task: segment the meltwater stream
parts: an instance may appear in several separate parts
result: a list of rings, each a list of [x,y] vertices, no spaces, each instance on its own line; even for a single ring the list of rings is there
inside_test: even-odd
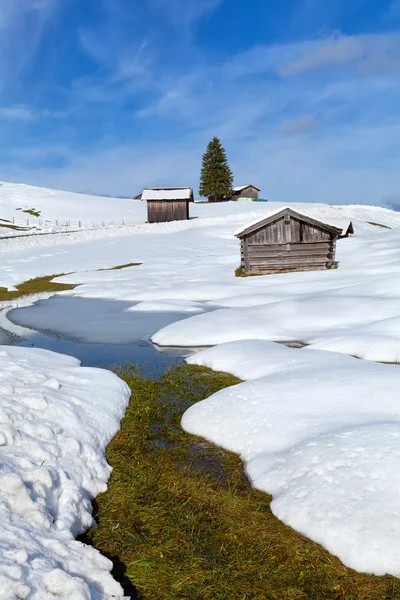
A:
[[[156,349],[150,341],[151,336],[161,328],[171,323],[190,317],[193,313],[180,311],[160,312],[137,311],[131,302],[112,301],[61,296],[54,296],[49,299],[40,301],[31,306],[14,309],[8,312],[7,319],[17,327],[13,327],[14,334],[0,330],[0,343],[20,346],[41,348],[73,356],[79,359],[84,366],[108,367],[121,365],[125,363],[140,364],[141,372],[146,376],[155,377],[173,364],[180,363],[192,352],[186,348]]]

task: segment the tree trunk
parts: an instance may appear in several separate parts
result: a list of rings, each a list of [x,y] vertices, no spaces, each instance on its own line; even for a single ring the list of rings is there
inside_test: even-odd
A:
[[[210,202],[223,202],[225,201],[225,197],[223,196],[210,196],[208,200]]]

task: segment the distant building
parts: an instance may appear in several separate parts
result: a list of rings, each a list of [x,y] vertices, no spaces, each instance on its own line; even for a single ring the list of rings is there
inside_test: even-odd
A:
[[[274,213],[259,221],[248,226],[236,236],[241,240],[241,269],[243,274],[248,275],[267,274],[291,271],[305,271],[331,269],[335,264],[336,240],[343,235],[343,229],[319,221],[306,215],[297,212],[290,208],[285,208]],[[345,227],[344,235],[354,232],[351,224]]]
[[[147,188],[142,192],[141,199],[147,201],[148,215],[148,223],[176,221],[189,219],[189,203],[194,201],[193,189],[189,187],[181,188],[165,188]]]
[[[251,198],[258,199],[260,188],[250,184],[244,186],[240,186],[233,188],[233,194],[230,199],[234,201],[238,200],[238,198]]]

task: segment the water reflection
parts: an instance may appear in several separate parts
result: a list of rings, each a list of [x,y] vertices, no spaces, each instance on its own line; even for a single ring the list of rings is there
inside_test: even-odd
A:
[[[80,360],[83,366],[101,367],[120,366],[127,362],[140,365],[140,370],[145,376],[156,377],[170,366],[181,362],[194,351],[180,348],[163,349],[154,347],[149,338],[161,328],[171,323],[190,317],[193,313],[175,311],[163,312],[129,311],[133,302],[111,301],[55,296],[47,300],[42,300],[31,306],[12,310],[7,315],[7,319],[15,325],[22,327],[20,337],[0,329],[0,343],[20,346],[41,348],[73,356]],[[26,328],[32,331],[31,335]]]

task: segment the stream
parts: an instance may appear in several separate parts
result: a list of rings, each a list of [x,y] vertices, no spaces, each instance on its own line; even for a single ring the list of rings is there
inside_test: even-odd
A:
[[[151,336],[161,328],[171,323],[190,317],[194,313],[177,311],[163,312],[138,311],[132,302],[87,299],[65,296],[53,296],[48,299],[39,301],[31,306],[9,310],[7,317],[10,330],[0,329],[0,344],[40,348],[73,356],[80,360],[83,366],[108,368],[128,363],[140,365],[140,371],[143,376],[155,378],[174,364],[180,363],[196,349],[180,348],[156,348],[150,341]]]

